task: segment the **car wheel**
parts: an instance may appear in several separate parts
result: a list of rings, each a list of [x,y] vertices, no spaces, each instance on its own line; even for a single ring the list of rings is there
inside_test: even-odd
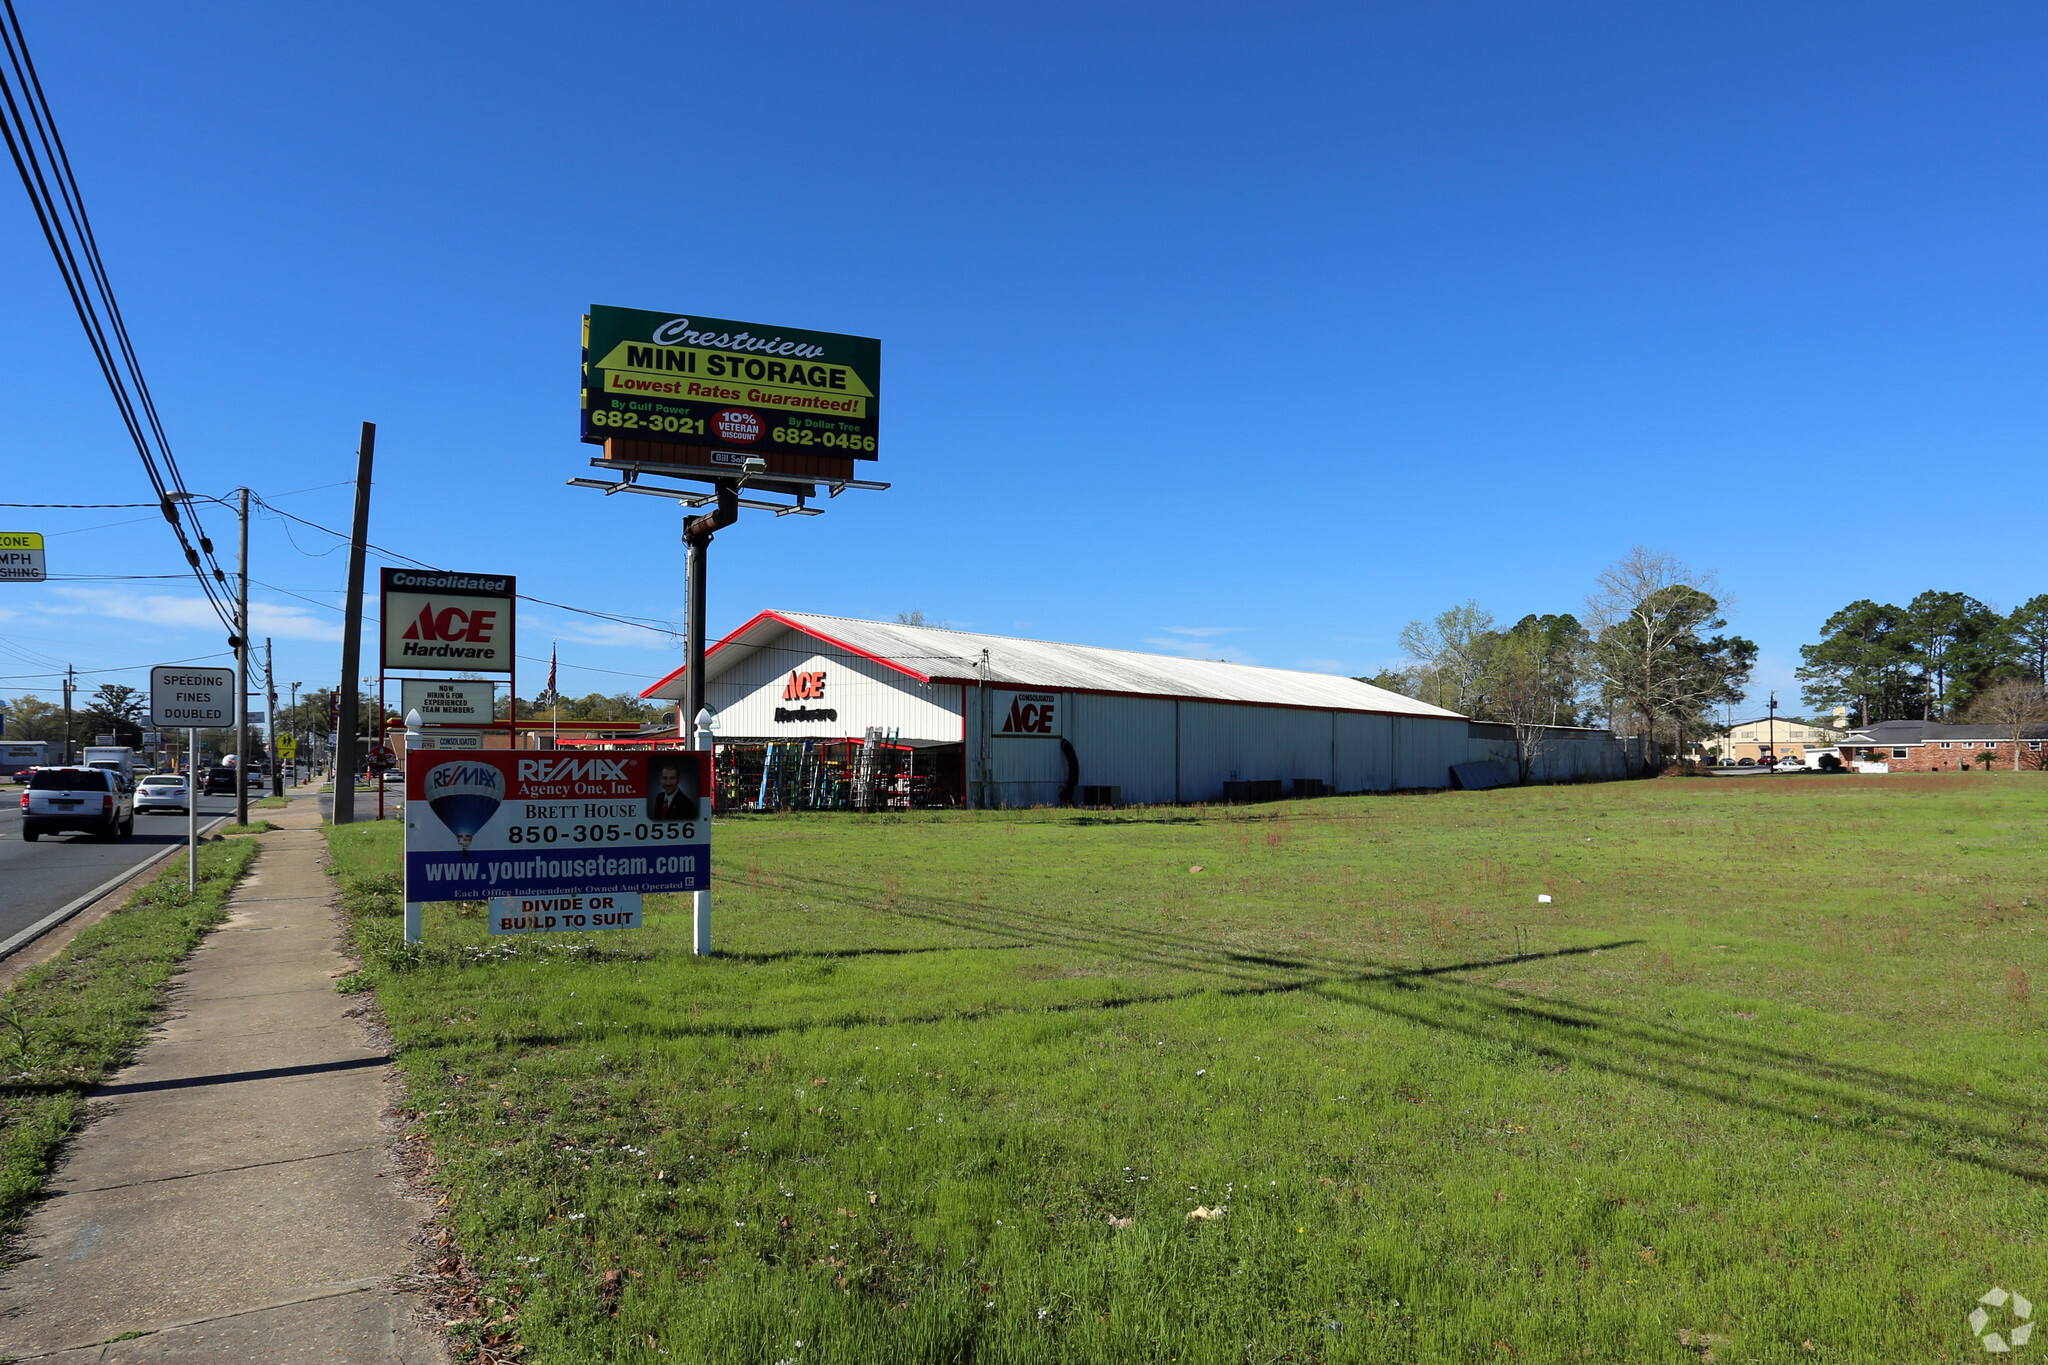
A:
[[[41,830],[24,826],[22,836],[25,841],[34,842],[40,838]]]
[[[121,831],[121,837],[132,837],[135,830],[135,818],[132,812],[130,816]]]

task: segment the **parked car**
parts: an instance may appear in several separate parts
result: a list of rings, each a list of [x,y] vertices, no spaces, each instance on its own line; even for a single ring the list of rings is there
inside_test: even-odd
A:
[[[184,778],[174,775],[153,775],[142,778],[135,788],[134,803],[136,815],[147,812],[185,812],[189,809],[190,799]]]
[[[1745,756],[1736,761],[1738,766],[1755,766],[1756,760],[1747,756]]]
[[[1805,771],[1806,765],[1800,757],[1787,756],[1778,760],[1772,767],[1779,773]]]
[[[83,767],[47,767],[36,770],[21,798],[23,840],[34,842],[43,834],[74,830],[87,831],[106,841],[133,833],[135,813],[133,794],[117,771]]]
[[[236,791],[235,778],[236,771],[233,767],[216,766],[209,769],[202,788],[202,795],[234,795]]]

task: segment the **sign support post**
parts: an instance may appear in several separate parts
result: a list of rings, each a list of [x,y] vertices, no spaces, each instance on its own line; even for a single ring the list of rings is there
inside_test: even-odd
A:
[[[712,952],[711,923],[712,905],[707,866],[707,889],[693,892],[693,953],[697,956],[709,956]],[[695,716],[694,748],[698,751],[714,755],[714,740],[709,709],[699,709]],[[702,817],[708,825],[713,819],[712,811],[714,786],[708,786],[701,797],[703,809]]]
[[[424,743],[419,713],[416,709],[408,712],[405,718],[406,771],[409,785],[412,768]],[[423,903],[409,900],[404,903],[403,942],[410,944],[423,942]],[[409,811],[401,809],[401,821]]]
[[[239,704],[231,699],[241,680],[236,670],[159,665],[150,670],[149,724],[162,729],[184,728],[187,738],[188,891],[196,894],[198,827],[197,805],[203,790],[197,739],[197,726],[203,722],[219,723],[235,719]]]
[[[188,894],[196,896],[196,873],[198,834],[198,819],[197,804],[202,788],[196,766],[197,745],[196,741],[197,729],[188,727],[187,766],[188,861]]]

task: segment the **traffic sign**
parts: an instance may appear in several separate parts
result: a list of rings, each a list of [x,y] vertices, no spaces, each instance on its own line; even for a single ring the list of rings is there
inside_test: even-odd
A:
[[[29,582],[44,582],[47,577],[44,550],[44,539],[41,533],[27,532],[0,532],[0,581]]]
[[[235,675],[233,669],[159,665],[151,669],[149,725],[159,728],[217,728],[233,724],[235,717]]]

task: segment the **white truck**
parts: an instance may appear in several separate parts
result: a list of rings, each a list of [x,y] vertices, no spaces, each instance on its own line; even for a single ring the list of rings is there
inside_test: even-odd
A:
[[[124,783],[132,786],[135,770],[135,750],[128,746],[84,746],[82,753],[82,766],[116,771],[120,774]]]

